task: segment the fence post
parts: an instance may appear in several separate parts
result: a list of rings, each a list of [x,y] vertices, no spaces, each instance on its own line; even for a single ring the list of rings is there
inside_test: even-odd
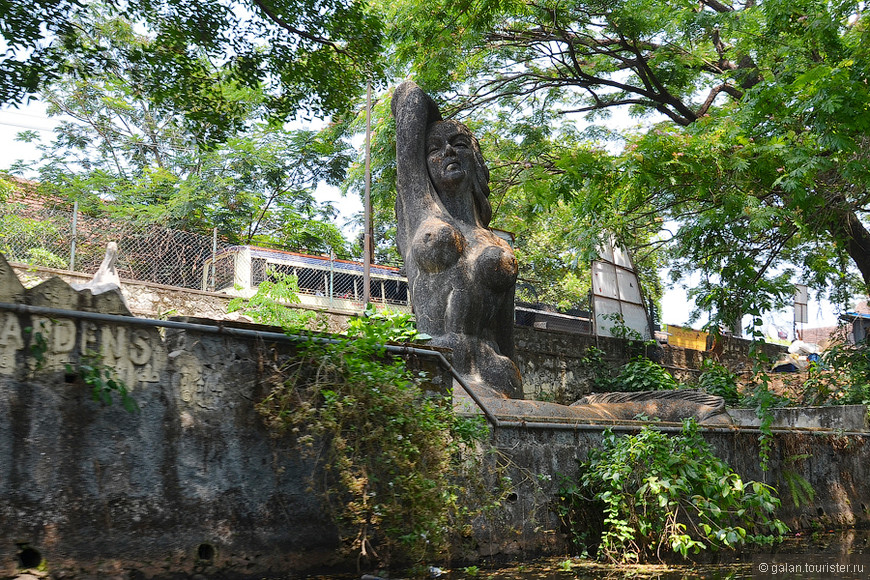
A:
[[[215,291],[216,285],[216,263],[217,241],[217,230],[216,226],[213,230],[212,249],[211,274],[211,281],[208,286],[211,291]]]
[[[77,223],[78,201],[75,199],[73,209],[71,227],[71,239],[70,250],[69,271],[75,271],[76,246],[77,228]]]
[[[363,300],[366,308],[371,300],[370,277],[371,264],[373,260],[372,219],[371,192],[371,120],[372,98],[372,84],[370,78],[367,87],[366,115],[365,158],[365,183],[364,206],[364,226],[365,230],[363,240],[364,263],[363,274]]]
[[[334,308],[334,267],[335,255],[334,251],[330,248],[330,266],[329,289],[329,304],[330,308]]]

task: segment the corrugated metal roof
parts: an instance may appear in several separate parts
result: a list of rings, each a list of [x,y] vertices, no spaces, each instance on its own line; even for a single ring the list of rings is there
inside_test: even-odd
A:
[[[853,319],[857,318],[866,319],[870,319],[870,313],[854,312],[847,312],[840,315],[840,319]]]
[[[294,252],[249,246],[252,258],[259,258],[281,262],[293,265],[313,267],[317,269],[329,270],[331,263],[335,265],[335,271],[362,274],[364,267],[362,263],[337,259],[332,261],[327,257],[320,257]],[[370,270],[372,275],[397,279],[404,279],[398,268],[388,266],[372,265]]]

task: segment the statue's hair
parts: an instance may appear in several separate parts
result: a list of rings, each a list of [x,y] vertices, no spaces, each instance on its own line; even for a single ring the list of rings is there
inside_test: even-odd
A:
[[[472,192],[475,205],[483,226],[487,227],[492,217],[492,207],[488,198],[490,194],[489,181],[490,173],[487,167],[477,139],[466,125],[453,119],[433,122],[427,128],[427,137],[439,124],[447,124],[456,128],[461,132],[470,137],[475,163],[474,171],[472,177]]]

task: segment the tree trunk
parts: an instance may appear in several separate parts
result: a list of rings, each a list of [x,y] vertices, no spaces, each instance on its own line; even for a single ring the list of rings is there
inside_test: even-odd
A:
[[[856,265],[863,278],[865,294],[870,295],[870,233],[851,208],[845,207],[845,203],[835,205],[832,213],[826,223],[826,227],[835,239],[843,243],[847,252]],[[836,201],[846,201],[841,199]]]

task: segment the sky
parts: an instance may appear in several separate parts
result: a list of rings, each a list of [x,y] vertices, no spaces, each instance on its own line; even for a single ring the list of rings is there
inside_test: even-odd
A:
[[[38,158],[38,152],[34,144],[16,142],[15,137],[18,132],[30,129],[38,131],[43,140],[50,142],[55,121],[46,117],[44,106],[38,103],[34,103],[19,109],[8,107],[0,108],[0,168],[7,168],[17,160],[34,160]],[[689,319],[692,303],[689,299],[685,288],[679,285],[671,285],[666,291],[662,301],[662,323],[677,325],[689,325]],[[341,213],[339,220],[339,227],[352,216],[362,211],[362,204],[358,198],[350,196],[342,198],[339,189],[323,185],[315,192],[321,201],[332,201]],[[833,306],[825,301],[820,303],[811,299],[808,309],[808,323],[802,326],[806,328],[816,328],[836,325],[837,321]],[[770,313],[765,317],[765,330],[775,336],[779,330],[785,330],[791,338],[793,312],[789,308],[787,311]],[[690,325],[695,328],[700,328],[707,320],[703,317]],[[354,233],[345,229],[344,233],[349,236]]]

